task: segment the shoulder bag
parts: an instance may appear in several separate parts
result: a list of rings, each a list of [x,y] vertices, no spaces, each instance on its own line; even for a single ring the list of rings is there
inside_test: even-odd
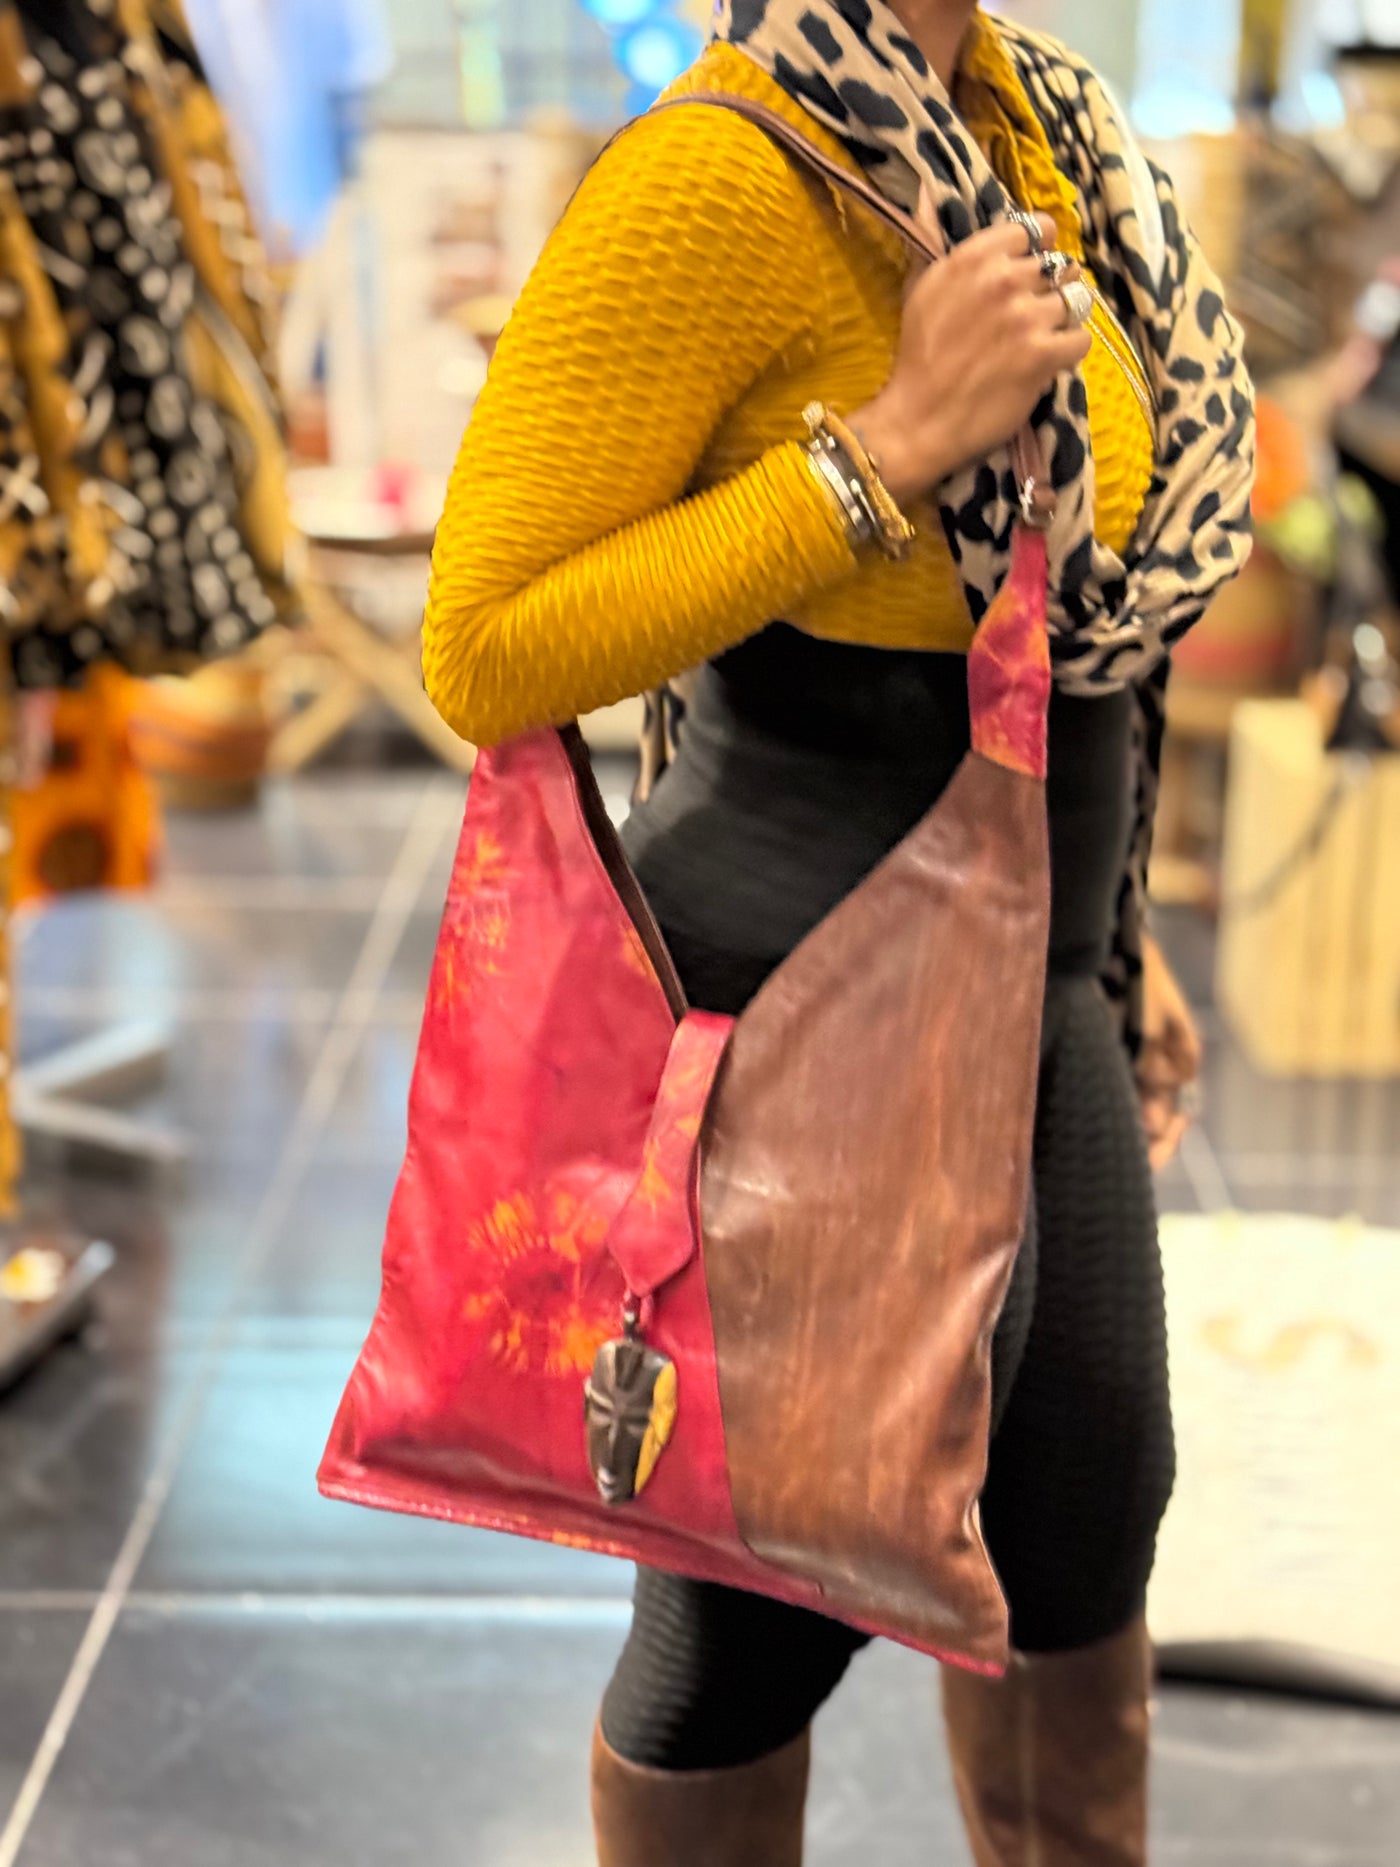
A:
[[[990,1415],[990,1343],[1025,1221],[1048,925],[1046,560],[1034,438],[1023,434],[1013,450],[1026,505],[1010,572],[968,655],[973,747],[935,808],[779,967],[738,1020],[691,1009],[599,796],[578,727],[530,733],[479,758],[438,944],[410,1102],[408,1151],[389,1216],[380,1307],[338,1413],[319,1477],[326,1495],[586,1548],[795,1602],[982,1671],[999,1671],[1007,1654],[1006,1609],[978,1527]],[[820,176],[937,260],[940,243],[771,112],[742,98],[707,94],[678,101],[740,110]]]

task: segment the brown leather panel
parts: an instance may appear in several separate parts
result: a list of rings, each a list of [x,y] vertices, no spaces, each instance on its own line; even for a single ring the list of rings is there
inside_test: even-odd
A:
[[[971,754],[934,810],[783,964],[738,1021],[719,1079],[702,1152],[702,1227],[736,1519],[757,1555],[818,1580],[836,1617],[894,1622],[930,1646],[985,1662],[1006,1658],[1006,1610],[982,1540],[975,1504],[984,1481],[990,1409],[990,1339],[1020,1239],[1026,1207],[1050,902],[1044,786]]]

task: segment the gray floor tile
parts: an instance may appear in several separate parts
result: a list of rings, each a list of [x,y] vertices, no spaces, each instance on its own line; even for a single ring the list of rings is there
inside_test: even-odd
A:
[[[399,1168],[399,1155],[386,1147],[346,1158],[316,1157],[303,1178],[288,1215],[275,1236],[261,1266],[246,1288],[242,1304],[243,1315],[255,1319],[269,1316],[343,1320],[362,1333],[367,1327],[379,1295],[381,1255],[387,1216]]]
[[[365,1318],[298,1334],[252,1324],[221,1370],[141,1570],[138,1586],[145,1591],[255,1591],[308,1593],[606,1595],[631,1594],[631,1571],[604,1558],[431,1521],[372,1511],[320,1498],[314,1478],[341,1393],[368,1324]]]
[[[408,1018],[381,1021],[364,1030],[348,1066],[325,1138],[329,1151],[342,1159],[348,1149],[377,1164],[402,1161],[407,1136],[407,1105],[420,1032],[425,984],[413,993],[414,1010]]]
[[[54,1352],[0,1403],[0,1592],[21,1589],[91,1590],[104,1586],[159,1447],[163,1443],[203,1351],[197,1343],[131,1353],[116,1346],[70,1343]]]
[[[434,763],[424,767],[390,771],[378,769],[314,769],[291,778],[269,780],[262,792],[262,809],[286,812],[298,821],[318,828],[350,822],[400,832],[411,820],[420,802],[425,784],[465,789],[464,782]]]
[[[210,990],[239,994],[245,1017],[265,1015],[298,991],[343,988],[363,941],[368,913],[326,909],[290,912],[272,907],[242,906],[224,897],[204,903],[192,891],[168,906],[137,898],[76,897],[45,909],[20,949],[20,989],[82,989],[120,994],[130,1014],[176,1016],[185,998]]]
[[[224,1611],[132,1612],[123,1617],[23,1854],[25,1867],[129,1867],[339,1867],[346,1862],[423,1867],[591,1867],[585,1760],[598,1700],[624,1635],[620,1611],[600,1623],[540,1625],[525,1617],[478,1625],[454,1615],[348,1612],[329,1606],[318,1615]],[[878,1860],[886,1867],[963,1859],[937,1735],[932,1667],[886,1649],[863,1659],[820,1725],[810,1830],[812,1867]]]
[[[296,1014],[286,1005],[271,1014],[266,1003],[248,1003],[242,1016],[214,1020],[184,1017],[173,1020],[168,1030],[169,1054],[160,1083],[149,1090],[120,1100],[123,1113],[182,1134],[206,1155],[221,1151],[251,1152],[257,1145],[273,1151],[289,1126],[325,1037],[326,1021],[320,1006]],[[21,1028],[21,1059],[41,1059],[123,1021],[92,1016],[25,1016]],[[139,996],[124,995],[129,1005],[139,1005]]]
[[[592,1867],[586,1823],[586,1757],[599,1694],[621,1639],[620,1628],[480,1627],[444,1618],[363,1617],[328,1614],[318,1619],[238,1615],[126,1616],[115,1636],[22,1856],[26,1867],[351,1867]]]
[[[65,1678],[87,1621],[81,1612],[0,1608],[0,1776],[0,1828],[20,1787]]]
[[[409,991],[416,993],[421,1001],[426,992],[442,918],[443,899],[441,893],[431,898],[426,897],[423,904],[410,919],[386,982],[386,991]]]
[[[270,1153],[242,1164],[194,1162],[190,1183],[176,1196],[142,1184],[71,1174],[63,1178],[39,1172],[25,1178],[25,1210],[30,1217],[50,1219],[81,1238],[104,1240],[113,1247],[116,1262],[97,1291],[91,1333],[102,1353],[94,1358],[94,1370],[106,1354],[156,1351],[163,1345],[200,1338],[228,1310],[234,1299],[253,1219],[275,1165]]]
[[[390,871],[423,789],[424,778],[411,773],[400,780],[340,776],[338,783],[315,778],[266,784],[257,807],[217,816],[171,813],[166,824],[168,851],[166,873],[184,879],[203,876],[253,878],[283,876],[316,882],[354,877],[382,877]]]
[[[444,837],[426,873],[421,896],[421,909],[430,914],[439,914],[445,902],[448,886],[456,861],[460,829],[455,825],[452,832]],[[466,800],[466,789],[464,784],[460,802],[464,811]]]
[[[173,1044],[167,1082],[151,1103],[154,1110],[212,1152],[222,1146],[244,1153],[258,1143],[275,1152],[292,1122],[326,1038],[326,1020],[320,1017],[265,1016],[254,1014],[232,1026],[193,1022],[182,1024]]]
[[[1163,1691],[1154,1730],[1153,1862],[1219,1867],[1232,1863],[1279,1867],[1377,1867],[1400,1858],[1400,1717],[1294,1704],[1282,1699],[1169,1687]],[[886,1867],[961,1867],[969,1859],[954,1813],[945,1757],[932,1708],[936,1689],[927,1663],[885,1644],[861,1658],[818,1725],[817,1772],[812,1814],[812,1858],[817,1867],[851,1867],[868,1860]]]
[[[318,1611],[140,1609],[123,1615],[23,1853],[23,1867],[360,1867],[591,1867],[585,1772],[590,1726],[623,1632],[615,1611],[581,1621],[543,1621],[529,1613],[484,1622],[456,1610],[433,1614],[328,1607]],[[1272,1701],[1169,1691],[1158,1718],[1154,1861],[1301,1867],[1378,1867],[1394,1859],[1400,1776],[1396,1721],[1335,1710],[1302,1710]],[[911,1655],[880,1647],[862,1658],[819,1722],[808,1857],[813,1867],[964,1865],[936,1718],[934,1669]]]
[[[859,1656],[815,1727],[813,1784],[808,1821],[812,1867],[857,1867],[858,1863],[880,1863],[880,1867],[962,1867],[967,1859],[940,1732],[936,1667],[921,1657],[882,1643]]]
[[[1161,1859],[1211,1867],[1257,1862],[1263,1867],[1378,1867],[1400,1860],[1400,1716],[1299,1703],[1285,1699],[1175,1687],[1164,1694],[1154,1736],[1155,1784]]]

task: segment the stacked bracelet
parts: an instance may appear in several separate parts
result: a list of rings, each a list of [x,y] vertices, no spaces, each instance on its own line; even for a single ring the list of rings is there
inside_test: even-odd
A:
[[[844,471],[835,454],[814,437],[807,443],[806,451],[817,478],[824,486],[839,512],[853,547],[862,547],[875,541],[877,533],[871,504],[861,496],[858,482],[853,474]]]
[[[806,451],[820,480],[827,487],[841,512],[853,544],[877,543],[887,556],[897,560],[907,558],[915,531],[881,480],[877,464],[851,429],[822,404],[814,402],[803,412],[809,435]]]

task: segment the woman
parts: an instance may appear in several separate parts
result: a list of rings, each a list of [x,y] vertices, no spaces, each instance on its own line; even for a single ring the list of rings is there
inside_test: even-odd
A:
[[[1056,46],[949,0],[729,0],[712,45],[674,93],[735,93],[764,104],[905,207],[939,217],[952,257],[912,278],[897,239],[802,171],[754,124],[711,102],[655,111],[611,147],[582,187],[520,300],[466,439],[438,537],[425,640],[425,676],[444,717],[484,743],[657,686],[694,667],[676,759],[626,828],[626,845],[696,1006],[737,1013],[784,955],[928,810],[969,746],[964,651],[1005,569],[1017,490],[1005,444],[1033,415],[1059,499],[1050,541],[1055,668],[1049,787],[1055,896],[1036,1149],[1036,1206],[996,1344],[998,1417],[982,1509],[1022,1657],[1002,1684],[949,1673],[944,1694],[957,1784],[979,1864],[1129,1864],[1144,1859],[1148,1651],[1141,1617],[1157,1528],[1173,1478],[1162,1293],[1143,1114],[1164,1149],[1179,1130],[1178,1092],[1196,1064],[1188,1016],[1154,953],[1146,1032],[1136,1018],[1142,1104],[1101,974],[1130,1009],[1142,983],[1139,909],[1165,651],[1245,557],[1252,423],[1238,334],[1162,180],[1147,170],[1092,75]],[[715,1587],[643,1572],[631,1636],[604,1704],[595,1754],[595,1810],[602,1867],[791,1867],[800,1860],[808,1727],[862,1640],[832,1621]],[[859,497],[843,497],[817,456],[834,443]],[[1105,293],[1087,326],[1079,267]]]

